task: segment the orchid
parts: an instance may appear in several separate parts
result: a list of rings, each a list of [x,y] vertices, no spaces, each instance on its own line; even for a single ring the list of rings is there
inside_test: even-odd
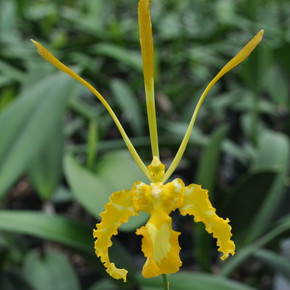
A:
[[[149,213],[150,217],[145,225],[136,230],[136,234],[142,236],[142,250],[146,259],[142,272],[145,279],[163,274],[176,273],[182,265],[179,255],[180,249],[178,241],[179,232],[173,230],[170,213],[178,209],[182,215],[193,215],[195,222],[203,222],[207,232],[213,235],[217,240],[218,251],[222,252],[221,259],[226,260],[229,255],[235,255],[235,245],[231,238],[231,227],[228,219],[224,219],[218,216],[215,209],[209,201],[208,191],[196,184],[185,185],[181,179],[175,179],[171,182],[167,182],[170,177],[177,167],[186,149],[197,115],[204,100],[209,91],[220,78],[248,57],[262,39],[263,29],[249,41],[238,54],[225,65],[207,86],[201,96],[196,106],[184,137],[175,157],[167,170],[159,158],[159,153],[154,90],[154,54],[150,10],[150,0],[140,0],[138,7],[139,26],[147,111],[152,154],[152,163],[147,167],[138,154],[114,112],[100,93],[92,86],[82,78],[62,63],[40,44],[32,39],[40,55],[59,69],[72,77],[89,89],[103,104],[113,119],[128,149],[136,163],[150,182],[146,184],[142,182],[135,182],[131,188],[113,193],[109,201],[105,206],[105,210],[101,215],[101,222],[96,225],[93,235],[96,239],[94,245],[96,254],[104,264],[108,273],[114,278],[126,280],[127,270],[118,268],[110,261],[108,251],[112,244],[111,237],[117,234],[118,228],[132,216],[136,216],[142,211]]]

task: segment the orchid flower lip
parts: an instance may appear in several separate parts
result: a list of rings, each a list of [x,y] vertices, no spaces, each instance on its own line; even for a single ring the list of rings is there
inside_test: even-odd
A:
[[[148,171],[152,177],[153,181],[148,185],[142,182],[136,182],[131,189],[113,193],[108,204],[105,205],[105,211],[101,214],[102,218],[101,222],[97,224],[94,233],[96,254],[100,257],[108,272],[113,278],[126,280],[127,270],[116,268],[114,264],[109,261],[108,248],[112,245],[111,237],[116,234],[119,226],[128,220],[130,216],[138,215],[142,211],[149,213],[150,217],[146,224],[142,227],[136,230],[136,235],[142,235],[142,251],[147,259],[142,271],[143,276],[146,278],[177,272],[182,264],[179,256],[180,248],[178,241],[178,237],[180,233],[173,230],[171,217],[169,215],[172,211],[179,209],[181,215],[193,215],[196,222],[203,222],[208,232],[213,234],[217,241],[218,250],[223,253],[222,259],[226,259],[230,254],[234,256],[235,250],[235,246],[231,238],[231,228],[229,224],[229,220],[220,218],[216,213],[209,200],[207,190],[202,189],[200,185],[192,184],[186,187],[181,179],[176,179],[166,184],[160,182],[164,173],[164,166],[156,156],[148,167]]]

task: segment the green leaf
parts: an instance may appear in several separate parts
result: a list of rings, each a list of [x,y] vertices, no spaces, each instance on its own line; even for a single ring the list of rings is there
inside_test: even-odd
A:
[[[80,290],[80,285],[75,272],[73,268],[67,259],[63,254],[57,252],[51,251],[46,252],[43,256],[38,251],[34,250],[34,251],[29,252],[25,259],[24,264],[24,275],[29,282],[38,290]]]
[[[266,234],[255,242],[250,244],[247,246],[239,250],[225,265],[220,273],[220,275],[224,276],[228,276],[248,258],[252,255],[260,248],[264,246],[285,232],[290,230],[290,215],[284,217],[280,222],[273,226],[271,231]]]
[[[107,275],[104,267],[100,260],[95,256],[93,244],[93,239],[92,235],[93,229],[82,223],[63,217],[35,212],[25,211],[20,211],[0,210],[0,231],[4,231],[22,234],[29,234],[44,239],[60,243],[74,249],[85,257],[85,259],[96,265],[98,267],[98,271],[104,275]],[[136,274],[134,265],[127,251],[115,240],[112,248],[110,248],[110,257],[113,262],[115,262],[118,267],[127,269],[129,273],[128,278],[133,280]]]
[[[87,166],[91,171],[94,167],[95,161],[97,154],[98,135],[99,135],[98,131],[99,131],[97,122],[95,120],[91,120],[89,123],[88,131],[87,136],[87,157],[86,164]]]
[[[235,12],[236,7],[236,3],[230,0],[223,0],[215,3],[215,12],[218,22],[219,20],[220,25],[231,25],[235,20],[237,16]]]
[[[130,155],[127,150],[120,150],[107,154],[99,161],[97,169],[97,175],[104,179],[108,181],[112,187],[113,191],[118,191],[124,189],[129,189],[133,186],[133,182],[140,181],[146,182],[147,180],[146,178],[137,166]]]
[[[7,108],[0,116],[0,134],[1,138],[0,157],[0,196],[3,196],[8,189],[27,168],[30,164],[31,160],[38,154],[50,137],[51,132],[55,131],[55,126],[59,125],[58,121],[63,112],[67,101],[73,89],[73,80],[62,74],[58,73],[39,82],[38,84],[23,92],[14,103]]]
[[[109,202],[109,198],[113,192],[131,188],[134,182],[139,181],[144,179],[144,177],[131,158],[127,151],[119,151],[107,155],[99,162],[98,166],[97,173],[92,173],[78,163],[73,157],[66,155],[64,161],[65,175],[76,199],[95,217],[100,218],[100,214],[104,209],[104,205]],[[121,229],[125,231],[130,231],[135,229],[146,221],[147,217],[146,213],[140,213],[140,215],[132,218],[129,222],[122,225]]]
[[[272,53],[268,46],[264,44],[265,45],[260,45],[256,49],[242,66],[243,70],[243,74],[245,82],[248,86],[253,91],[256,98],[258,98],[258,95],[262,87],[265,78],[271,63],[271,53]]]
[[[202,187],[208,190],[210,194],[213,191],[217,174],[218,164],[221,151],[221,145],[223,141],[228,130],[228,126],[224,125],[215,130],[210,138],[208,143],[204,150],[198,166],[196,181],[198,184],[202,184]]]
[[[0,289],[7,290],[38,290],[38,288],[34,288],[18,273],[10,271],[5,271],[0,273]]]
[[[265,262],[268,266],[270,268],[276,273],[281,275],[285,278],[290,282],[290,266],[289,261],[277,254],[268,250],[258,249],[260,250],[255,251],[254,256],[260,259]]]
[[[33,235],[41,238],[50,240],[61,243],[87,254],[93,254],[93,246],[92,229],[85,225],[67,218],[30,211],[22,211],[0,210],[0,230],[16,233]]]
[[[57,186],[62,173],[62,161],[64,145],[64,137],[62,123],[62,119],[60,119],[58,125],[54,127],[55,131],[45,145],[40,154],[38,154],[32,163],[28,173],[29,174],[29,178],[36,190],[40,197],[44,199],[49,199]]]
[[[272,168],[278,172],[278,173],[271,187],[267,190],[268,194],[265,194],[258,212],[256,213],[255,218],[252,220],[248,229],[248,241],[251,241],[263,233],[268,227],[278,210],[285,194],[285,183],[289,168],[290,158],[289,151],[290,153],[290,145],[289,138],[284,134],[271,131],[267,131],[261,135],[259,142],[259,150],[255,161],[252,168],[254,170],[259,170],[265,168]],[[262,182],[267,183],[267,179]],[[259,185],[263,186],[262,183]]]
[[[267,76],[267,80],[265,83],[266,87],[269,92],[270,96],[275,104],[287,106],[289,101],[288,94],[288,81],[285,74],[282,73],[281,69],[277,66],[272,66],[269,70]]]
[[[248,173],[240,179],[236,186],[227,194],[228,196],[227,205],[223,213],[224,216],[229,218],[235,240],[236,244],[240,244],[244,241],[245,237],[248,233],[248,229],[261,205],[265,197],[272,185],[277,173],[274,169],[266,171],[266,170]]]
[[[121,289],[110,279],[104,279],[92,285],[89,289],[90,290],[116,290]]]
[[[118,79],[113,79],[110,83],[111,90],[117,102],[122,110],[126,115],[128,122],[131,126],[136,136],[142,136],[144,132],[143,126],[142,113],[140,109],[140,105],[137,100],[129,86],[123,81]]]
[[[24,77],[25,79],[25,74],[19,70],[2,61],[0,61],[0,70],[1,74],[9,77],[9,78],[19,82],[23,81]]]
[[[170,285],[170,290],[206,290],[210,289],[219,290],[252,290],[255,288],[250,287],[234,281],[217,276],[208,274],[198,273],[176,273],[176,274],[168,276],[168,280]],[[161,277],[149,279],[140,278],[140,282],[143,290],[160,290],[164,289]]]
[[[92,49],[95,53],[104,55],[112,58],[117,60],[121,63],[123,63],[141,73],[143,71],[142,66],[142,60],[140,52],[132,51],[133,50],[130,51],[122,47],[113,44],[107,43],[103,43],[97,45]]]
[[[79,164],[75,159],[75,158],[67,154],[64,159],[64,170],[67,181],[71,189],[74,196],[79,203],[91,214],[96,217],[100,217],[99,215],[104,209],[104,204],[107,203],[112,192],[111,193],[110,185],[100,178],[95,174]]]

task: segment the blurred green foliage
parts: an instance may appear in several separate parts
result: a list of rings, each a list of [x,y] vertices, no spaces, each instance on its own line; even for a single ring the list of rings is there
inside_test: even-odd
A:
[[[146,215],[131,220],[124,227],[111,252],[112,261],[129,270],[128,284],[110,280],[93,251],[92,229],[111,193],[118,190],[130,188],[135,181],[144,179],[126,152],[123,141],[106,111],[91,93],[44,61],[35,51],[28,39],[32,38],[42,43],[98,89],[114,109],[143,159],[150,162],[150,155],[137,20],[137,1],[97,0],[67,1],[1,0],[0,8],[0,289],[9,290],[90,289],[162,289],[162,279],[140,279],[140,241],[134,235],[134,229],[146,221]],[[237,249],[236,255],[225,263],[218,263],[213,239],[200,227],[174,213],[175,228],[183,232],[181,237],[183,268],[181,272],[169,277],[172,289],[272,289],[276,274],[290,282],[290,258],[281,254],[281,243],[289,237],[290,229],[289,167],[290,103],[290,3],[286,0],[214,0],[153,0],[151,9],[155,48],[157,117],[161,149],[161,160],[168,166],[178,147],[201,91],[222,66],[260,29],[266,30],[264,40],[247,60],[221,80],[206,99],[191,137],[189,146],[176,174],[188,183],[197,182],[210,190],[210,195],[219,215],[230,218]]]

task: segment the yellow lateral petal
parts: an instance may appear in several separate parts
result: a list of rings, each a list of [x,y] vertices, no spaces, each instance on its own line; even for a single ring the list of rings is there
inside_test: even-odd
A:
[[[36,47],[39,54],[45,59],[51,63],[60,70],[64,72],[82,84],[90,90],[101,102],[107,110],[111,116],[117,127],[127,147],[133,158],[139,167],[146,177],[150,180],[150,177],[147,169],[145,165],[139,156],[127,135],[117,117],[114,112],[106,101],[102,96],[95,88],[82,78],[62,63],[45,48],[37,42],[33,40],[31,40]]]
[[[206,96],[210,90],[219,79],[228,72],[236,66],[247,58],[260,42],[262,39],[264,31],[262,30],[257,34],[242,48],[238,54],[227,63],[213,79],[208,85],[202,94],[196,106],[190,122],[184,137],[176,155],[172,163],[166,172],[163,183],[169,178],[174,171],[178,165],[183,155],[189,140],[191,133],[193,127],[198,113],[203,102]]]
[[[146,99],[147,111],[149,127],[151,143],[153,157],[155,156],[159,157],[158,138],[156,120],[155,98],[154,93],[154,51],[153,44],[152,29],[150,13],[150,0],[139,0],[138,11],[139,28],[141,49],[142,54],[143,66],[143,71],[145,87]]]
[[[209,200],[207,190],[202,189],[200,185],[192,184],[187,186],[185,192],[184,203],[182,207],[180,207],[180,213],[183,215],[194,215],[194,222],[203,222],[205,225],[208,232],[213,234],[213,235],[217,240],[218,251],[223,252],[222,260],[225,260],[229,254],[235,255],[235,245],[231,238],[231,229],[228,218],[225,220],[219,217],[215,212],[216,210],[212,206]]]
[[[145,278],[149,278],[158,276],[162,274],[168,274],[177,272],[182,264],[179,255],[180,247],[178,243],[178,237],[180,233],[172,230],[172,226],[171,225],[172,221],[168,214],[165,213],[162,208],[153,211],[149,220],[146,225],[136,230],[136,235],[143,235],[142,244],[142,250],[144,255],[147,259],[142,270],[142,274]]]
[[[125,283],[126,281],[127,270],[123,269],[118,269],[113,262],[111,264],[108,254],[108,249],[112,244],[111,240],[112,236],[117,234],[117,230],[119,226],[123,223],[128,221],[129,217],[137,215],[133,207],[132,202],[132,195],[131,191],[127,190],[123,190],[118,192],[113,193],[108,204],[105,205],[105,211],[101,215],[102,219],[100,223],[96,225],[97,229],[93,233],[94,238],[96,238],[95,245],[95,252],[98,257],[100,257],[106,268],[108,273],[115,279],[123,279]]]

